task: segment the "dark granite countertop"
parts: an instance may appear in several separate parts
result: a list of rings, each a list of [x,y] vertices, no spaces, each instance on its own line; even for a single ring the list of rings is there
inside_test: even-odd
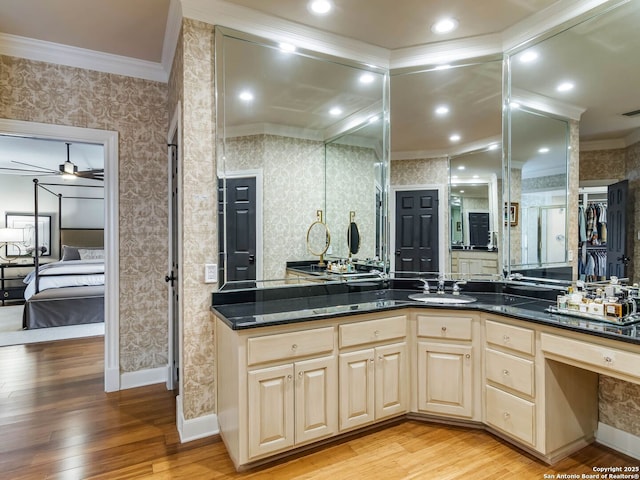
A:
[[[287,288],[220,292],[214,293],[212,310],[232,329],[239,330],[341,317],[345,316],[410,308],[438,309],[487,312],[541,324],[631,343],[640,344],[640,324],[624,326],[602,321],[587,320],[565,315],[549,313],[545,310],[551,305],[555,305],[555,296],[559,292],[542,288],[509,286],[498,282],[475,282],[465,287],[463,293],[477,297],[477,302],[465,304],[427,304],[409,299],[409,295],[416,293],[415,281],[393,281],[362,282],[356,285],[342,284],[291,287]]]

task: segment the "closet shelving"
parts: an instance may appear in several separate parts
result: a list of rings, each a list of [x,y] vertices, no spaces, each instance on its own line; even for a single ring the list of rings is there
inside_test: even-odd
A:
[[[584,229],[580,226],[578,239],[579,253],[579,274],[581,279],[589,281],[603,280],[607,278],[606,266],[607,258],[606,210],[607,204],[607,186],[603,187],[584,187],[579,189],[579,208],[578,213],[581,217],[579,224],[584,223]],[[588,219],[588,211],[593,208],[596,213],[591,223]],[[604,209],[603,215],[598,214]],[[604,218],[604,222],[600,221]]]

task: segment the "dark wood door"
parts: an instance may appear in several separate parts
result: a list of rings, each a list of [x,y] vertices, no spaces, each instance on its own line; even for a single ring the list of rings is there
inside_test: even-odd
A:
[[[245,178],[232,178],[226,179],[226,219],[224,211],[219,204],[220,237],[219,237],[221,257],[225,256],[225,243],[224,233],[226,233],[226,281],[247,281],[251,287],[256,278],[256,181],[255,176]],[[223,199],[222,192],[219,192],[219,199]],[[226,224],[226,228],[222,228]]]
[[[438,235],[439,231],[438,220],[438,190],[422,190],[420,191],[406,191],[396,192],[395,224],[396,228],[395,241],[395,272],[439,272]]]
[[[477,213],[471,212],[468,214],[469,220],[469,244],[476,246],[487,246],[489,241],[489,213]]]
[[[627,265],[630,260],[626,253],[626,225],[628,194],[628,180],[624,181],[608,186],[607,215],[607,277],[616,276],[623,279],[626,275],[626,269]]]

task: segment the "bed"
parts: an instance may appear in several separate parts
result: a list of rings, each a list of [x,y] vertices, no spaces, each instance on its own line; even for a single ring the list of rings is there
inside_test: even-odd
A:
[[[23,313],[23,329],[30,329],[104,322],[104,250],[102,246],[103,229],[65,229],[60,231],[62,253],[60,261],[40,265],[37,270],[32,271],[25,278],[25,305]],[[82,246],[67,245],[72,242]]]
[[[40,250],[39,228],[34,228],[33,251],[35,268],[25,279],[25,304],[23,312],[23,329],[31,329],[104,322],[104,228],[63,228],[62,221],[63,200],[68,199],[87,201],[104,201],[103,185],[87,185],[51,183],[44,183],[34,178],[34,224],[38,226],[39,208],[39,196],[41,192],[55,196],[58,200],[57,225],[59,262],[43,263]],[[89,192],[87,196],[73,196],[78,191]],[[72,195],[62,195],[66,188],[72,188]]]

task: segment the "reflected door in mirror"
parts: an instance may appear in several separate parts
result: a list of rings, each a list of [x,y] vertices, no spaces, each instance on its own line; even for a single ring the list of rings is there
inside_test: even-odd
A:
[[[489,242],[489,213],[483,213],[469,212],[469,244],[475,246],[487,246]]]
[[[396,192],[396,206],[395,210],[396,222],[395,247],[395,272],[439,272],[438,249],[438,190],[421,190],[419,191],[402,191]]]

